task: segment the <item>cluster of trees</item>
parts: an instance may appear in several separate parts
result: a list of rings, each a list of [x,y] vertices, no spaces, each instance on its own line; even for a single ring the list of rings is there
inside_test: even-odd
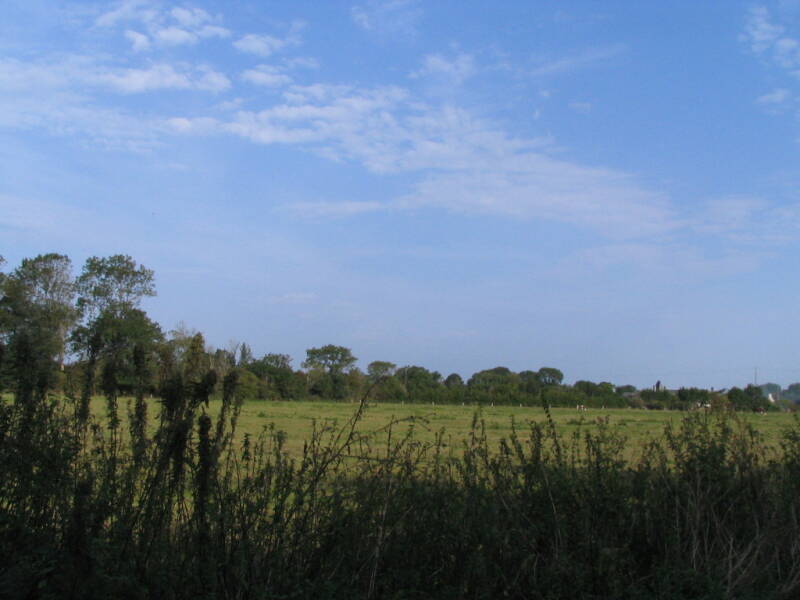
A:
[[[163,340],[162,329],[139,308],[142,298],[155,295],[153,272],[137,264],[128,256],[118,255],[105,258],[92,257],[86,261],[79,276],[73,278],[71,261],[67,256],[51,253],[24,260],[10,274],[0,274],[0,374],[5,385],[13,385],[18,398],[25,399],[36,393],[63,385],[66,355],[74,358],[70,367],[88,364],[102,366],[102,375],[99,385],[109,386],[119,379],[132,379],[135,365],[146,360]]]
[[[552,367],[516,372],[502,366],[476,372],[465,382],[457,372],[446,376],[419,366],[400,366],[387,361],[373,361],[362,373],[350,349],[333,344],[309,349],[300,369],[293,369],[289,355],[271,353],[256,359],[247,343],[232,343],[227,349],[208,347],[200,333],[181,325],[166,334],[141,308],[142,299],[155,295],[154,273],[125,255],[89,258],[76,278],[69,257],[53,253],[25,260],[8,274],[0,273],[0,382],[22,399],[55,387],[73,393],[69,386],[82,385],[84,397],[95,391],[131,393],[138,388],[156,392],[170,373],[181,372],[189,382],[211,369],[219,381],[235,370],[241,396],[269,400],[294,400],[312,397],[334,400],[368,397],[372,401],[399,402],[573,406],[684,409],[724,403],[741,410],[760,410],[772,407],[765,397],[766,387],[733,388],[723,395],[692,388],[672,392],[662,389],[637,391],[633,386],[616,386],[608,382],[579,381],[565,386],[563,372]],[[800,384],[792,384],[783,397],[800,396]],[[221,383],[212,385],[212,392],[220,392]]]

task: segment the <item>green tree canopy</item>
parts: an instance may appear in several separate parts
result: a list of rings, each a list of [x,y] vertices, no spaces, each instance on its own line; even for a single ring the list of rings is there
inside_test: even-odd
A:
[[[105,310],[110,309],[137,308],[142,298],[155,295],[154,272],[138,264],[129,256],[120,254],[103,258],[91,257],[85,262],[81,275],[75,280],[79,297],[77,305],[89,321]]]
[[[313,348],[307,349],[307,359],[303,362],[303,367],[307,369],[318,369],[330,374],[342,373],[354,365],[357,360],[348,348],[329,344],[319,348]]]
[[[457,373],[450,373],[444,381],[444,385],[449,388],[456,389],[460,388],[464,386],[464,382],[461,376]]]
[[[386,377],[391,376],[396,371],[396,364],[386,361],[373,361],[367,366],[367,371],[370,381],[374,382]]]
[[[75,290],[71,272],[71,261],[64,255],[51,253],[24,260],[11,274],[2,278],[2,294],[0,298],[0,342],[8,346],[13,372],[12,377],[17,380],[23,397],[28,397],[35,384],[43,389],[48,386],[56,360],[63,362],[67,332],[74,322],[76,314],[73,304]]]
[[[550,367],[541,367],[538,372],[539,380],[543,386],[559,385],[562,383],[564,376],[562,372],[558,369]]]

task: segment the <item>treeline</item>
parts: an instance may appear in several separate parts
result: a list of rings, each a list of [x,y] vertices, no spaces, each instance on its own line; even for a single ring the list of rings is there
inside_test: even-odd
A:
[[[780,398],[780,386],[733,388],[724,393],[692,388],[665,390],[658,383],[653,389],[637,390],[634,386],[580,380],[568,386],[560,369],[547,367],[516,372],[502,366],[476,372],[465,381],[457,372],[446,376],[421,366],[399,366],[388,361],[372,361],[363,373],[356,365],[357,359],[349,348],[332,344],[308,349],[305,361],[295,370],[290,356],[273,352],[256,358],[247,343],[233,343],[226,349],[207,346],[202,334],[180,325],[167,333],[141,309],[141,299],[155,295],[154,273],[125,255],[88,259],[77,277],[73,277],[70,258],[57,254],[47,254],[24,260],[9,274],[0,273],[0,385],[28,396],[37,388],[51,388],[78,396],[87,385],[90,393],[98,393],[112,385],[128,396],[141,384],[153,395],[163,383],[165,373],[176,367],[198,372],[211,369],[218,377],[211,394],[221,396],[221,380],[235,371],[243,396],[261,400],[299,400],[313,398],[342,401],[367,398],[371,401],[479,405],[506,404],[528,406],[554,406],[688,410],[700,407],[725,406],[740,410],[771,410],[781,405],[767,400],[765,391]],[[788,387],[783,397],[791,400],[800,389],[800,383]],[[147,371],[147,382],[140,381],[141,373]],[[99,374],[87,381],[86,372]],[[34,370],[20,368],[22,364],[35,366]]]

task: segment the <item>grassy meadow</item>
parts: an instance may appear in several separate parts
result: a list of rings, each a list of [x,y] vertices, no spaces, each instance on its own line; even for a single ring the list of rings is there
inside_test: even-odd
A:
[[[458,454],[469,437],[475,415],[482,422],[489,447],[495,450],[502,439],[508,439],[514,426],[523,439],[530,422],[545,422],[548,416],[541,407],[436,405],[424,404],[374,403],[368,404],[355,430],[362,434],[372,434],[378,444],[387,439],[387,431],[391,424],[393,438],[404,435],[412,428],[414,440],[433,444],[440,435],[445,448]],[[268,401],[248,400],[243,403],[237,426],[237,439],[247,434],[255,438],[270,425],[286,434],[284,449],[291,457],[300,458],[305,443],[312,437],[313,431],[327,425],[337,430],[345,425],[358,408],[358,402],[302,401]],[[557,432],[567,438],[596,430],[599,423],[607,424],[626,440],[624,455],[629,460],[636,460],[645,442],[662,436],[667,425],[677,426],[687,413],[678,411],[631,409],[588,409],[582,412],[572,408],[551,408],[550,413]],[[794,413],[772,412],[761,415],[753,413],[734,413],[740,422],[750,424],[761,434],[766,445],[778,448],[781,434],[795,423]],[[93,412],[100,417],[106,402],[100,397],[93,399]],[[207,411],[214,419],[221,407],[221,400],[211,400]],[[150,401],[151,417],[158,414],[159,406],[156,401]],[[130,399],[122,399],[119,404],[124,405]]]

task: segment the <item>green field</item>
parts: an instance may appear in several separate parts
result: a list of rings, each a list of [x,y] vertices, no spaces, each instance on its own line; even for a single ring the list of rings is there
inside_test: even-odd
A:
[[[542,408],[501,406],[488,407],[440,405],[371,403],[367,406],[356,430],[363,434],[374,433],[377,443],[386,440],[387,425],[392,424],[392,436],[403,436],[412,426],[415,440],[432,443],[440,433],[446,446],[457,452],[469,437],[475,415],[483,422],[490,448],[496,448],[500,440],[510,436],[513,422],[521,438],[525,440],[529,422],[546,422],[546,414]],[[310,439],[315,428],[331,425],[340,428],[345,426],[358,408],[358,403],[298,401],[286,402],[246,401],[242,407],[237,429],[237,438],[246,433],[254,437],[273,424],[276,429],[286,433],[285,449],[291,456],[300,456],[305,442]],[[550,412],[558,432],[567,437],[597,428],[599,421],[605,421],[627,439],[625,454],[629,458],[636,458],[639,449],[646,440],[661,436],[668,424],[678,425],[687,412],[628,409],[591,409],[579,412],[574,409],[552,408]],[[795,416],[789,413],[772,412],[767,414],[737,413],[740,424],[750,423],[764,438],[768,445],[777,447],[783,431],[795,424]],[[103,415],[104,400],[96,398],[92,404],[96,414]],[[208,410],[212,417],[217,414],[221,402],[212,400]],[[152,419],[157,414],[158,405],[153,401],[150,414]]]

